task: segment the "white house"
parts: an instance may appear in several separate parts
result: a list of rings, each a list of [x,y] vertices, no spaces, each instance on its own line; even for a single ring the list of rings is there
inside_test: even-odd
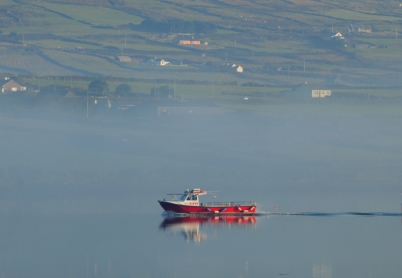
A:
[[[3,93],[12,92],[21,91],[25,91],[26,89],[26,87],[24,86],[22,86],[15,81],[13,80],[5,80],[7,81],[2,84],[1,91]]]
[[[312,90],[312,98],[323,98],[327,96],[331,96],[331,90]]]
[[[164,66],[169,64],[171,62],[166,61],[163,59],[162,58],[159,62],[160,66]]]
[[[148,59],[143,61],[140,63],[141,65],[150,66],[165,66],[171,63],[162,59],[157,59],[156,57],[154,58]]]
[[[331,36],[331,38],[340,39],[344,39],[344,36],[339,32],[338,31],[335,35]]]
[[[309,98],[323,98],[331,96],[332,93],[330,89],[325,88],[324,89],[322,85],[316,85],[303,84],[293,87],[291,91],[287,91],[283,92],[283,96],[286,97]]]

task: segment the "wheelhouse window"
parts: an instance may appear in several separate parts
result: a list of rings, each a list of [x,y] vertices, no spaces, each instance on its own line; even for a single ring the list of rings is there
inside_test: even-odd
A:
[[[198,196],[196,195],[188,194],[190,195],[185,194],[179,199],[182,201],[196,201],[198,200]]]
[[[182,195],[181,199],[179,200],[184,201],[187,199],[188,195],[187,194],[183,194],[185,195]]]

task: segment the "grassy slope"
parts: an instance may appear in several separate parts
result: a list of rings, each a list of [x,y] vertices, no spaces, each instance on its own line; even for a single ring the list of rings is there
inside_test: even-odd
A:
[[[16,2],[8,0],[2,4],[15,16],[12,20],[6,13],[0,14],[0,20],[9,22],[1,30],[7,41],[9,32],[17,32],[17,37],[13,39],[17,44],[0,48],[0,64],[5,72],[28,72],[37,75],[99,75],[131,78],[164,79],[169,83],[172,79],[210,81],[217,79],[217,70],[220,80],[235,81],[239,84],[254,81],[265,84],[297,84],[307,80],[311,83],[337,82],[341,84],[388,85],[393,79],[399,86],[400,64],[402,57],[399,53],[402,44],[395,40],[395,31],[400,25],[401,13],[396,7],[400,5],[394,1],[387,5],[379,5],[374,0],[365,3],[341,1],[334,2],[324,1],[272,1],[268,4],[264,1],[203,1],[197,0],[163,1],[125,1],[119,6],[83,4],[79,5],[65,1],[34,1],[24,0]],[[200,35],[201,41],[208,41],[209,45],[196,48],[175,46],[170,42],[176,34],[159,35],[121,28],[125,23],[139,24],[145,18],[161,19],[177,18],[212,22],[221,27],[215,34]],[[189,61],[196,64],[214,63],[216,67],[158,68],[141,68],[138,63],[143,59],[154,56],[177,61]],[[374,32],[370,34],[346,33],[346,26],[363,24],[372,26]],[[215,68],[226,61],[241,65],[246,69],[243,75],[237,74],[228,68]],[[331,41],[332,27],[334,32],[341,31],[346,37],[347,48],[340,42]],[[135,62],[131,64],[120,64],[113,61],[114,57],[122,54],[131,56]],[[375,45],[387,45],[389,48],[361,49],[352,48],[355,43],[369,43]],[[35,51],[27,52],[28,47],[34,47]],[[109,29],[93,28],[106,25]],[[237,87],[226,89],[237,92]],[[22,46],[23,37],[27,47]]]

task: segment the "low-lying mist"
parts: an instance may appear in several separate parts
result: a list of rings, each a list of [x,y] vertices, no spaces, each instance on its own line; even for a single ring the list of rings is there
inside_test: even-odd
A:
[[[218,191],[216,200],[250,200],[258,202],[260,211],[272,211],[277,204],[280,211],[398,211],[400,207],[401,154],[402,150],[400,123],[401,116],[387,110],[387,104],[377,103],[368,107],[364,106],[343,110],[342,104],[332,105],[304,103],[298,105],[266,106],[266,113],[250,113],[226,112],[220,115],[185,115],[160,118],[152,117],[92,117],[79,119],[68,117],[37,117],[33,114],[19,117],[7,116],[0,117],[1,141],[0,176],[0,204],[2,213],[22,212],[65,213],[162,213],[156,200],[164,198],[166,193],[179,193],[188,188],[199,188]]]

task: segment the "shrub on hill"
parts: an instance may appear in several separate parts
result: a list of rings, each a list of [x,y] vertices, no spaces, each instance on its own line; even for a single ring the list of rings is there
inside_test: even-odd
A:
[[[121,96],[126,96],[130,95],[132,89],[130,85],[126,83],[125,83],[118,85],[116,88],[116,94],[120,95]]]
[[[104,95],[108,92],[109,88],[109,87],[108,83],[104,80],[100,78],[91,82],[88,87],[88,90],[92,92],[100,95]]]

